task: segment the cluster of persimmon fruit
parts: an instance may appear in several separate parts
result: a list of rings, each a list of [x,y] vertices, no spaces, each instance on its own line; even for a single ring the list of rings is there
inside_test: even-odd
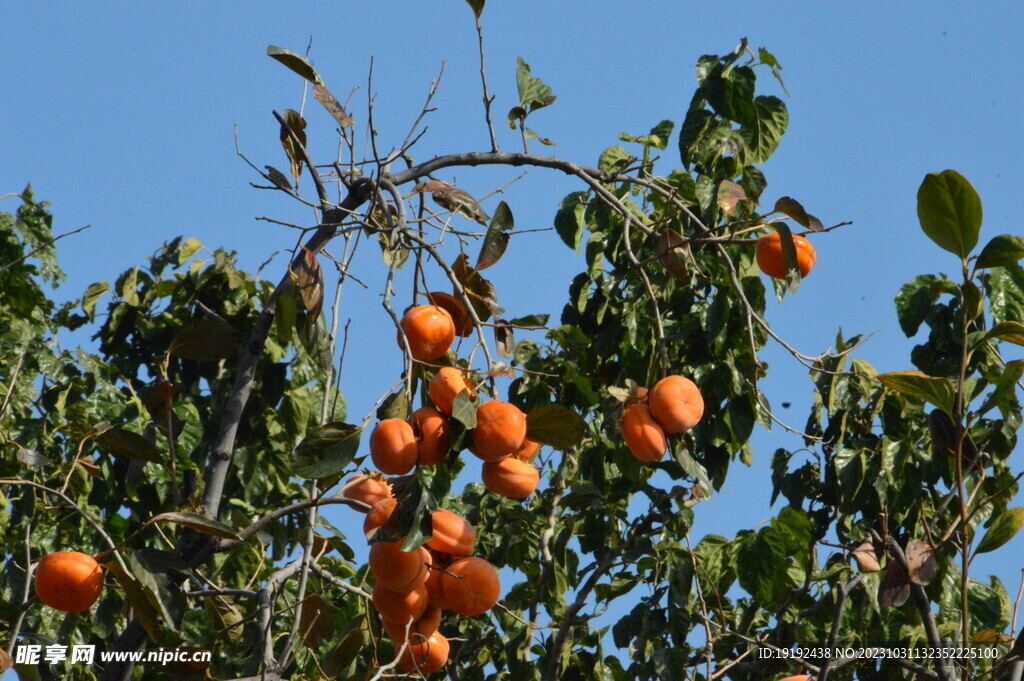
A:
[[[462,517],[446,509],[437,509],[431,512],[432,534],[424,545],[409,551],[402,551],[403,537],[392,536],[388,531],[400,506],[391,486],[383,476],[375,473],[364,473],[350,477],[343,490],[343,496],[369,505],[363,525],[366,536],[371,541],[368,564],[375,581],[371,601],[381,620],[381,626],[400,654],[398,663],[407,673],[416,670],[422,674],[436,672],[446,664],[449,652],[449,642],[438,630],[444,609],[463,616],[478,616],[490,610],[497,602],[500,595],[500,584],[497,570],[485,559],[472,556],[476,538],[472,525]]]
[[[349,478],[341,494],[369,505],[363,528],[370,544],[369,569],[374,578],[372,600],[384,630],[400,654],[398,661],[403,669],[424,674],[439,670],[447,662],[449,642],[438,630],[443,610],[470,617],[484,614],[498,602],[501,589],[497,570],[487,560],[472,555],[476,532],[467,520],[445,508],[431,511],[432,534],[423,545],[407,552],[401,549],[406,536],[395,536],[393,519],[401,506],[386,476],[405,476],[418,466],[436,466],[445,462],[451,448],[451,420],[456,398],[464,390],[475,405],[476,425],[469,432],[469,450],[483,461],[481,478],[488,491],[513,499],[525,499],[536,490],[540,474],[530,462],[539,449],[539,444],[526,439],[527,416],[512,403],[494,399],[481,401],[461,370],[447,366],[439,368],[430,380],[427,391],[433,404],[417,408],[409,419],[389,418],[377,422],[369,438],[370,457],[378,473],[361,473]],[[457,332],[451,313],[433,304],[410,307],[402,317],[398,342],[419,362],[433,362],[447,354]]]
[[[637,388],[634,395],[627,401],[620,425],[626,445],[635,458],[644,462],[653,462],[661,459],[668,447],[668,435],[684,433],[692,429],[700,420],[704,411],[704,400],[694,381],[680,375],[670,375],[660,380],[649,390],[642,387]]]

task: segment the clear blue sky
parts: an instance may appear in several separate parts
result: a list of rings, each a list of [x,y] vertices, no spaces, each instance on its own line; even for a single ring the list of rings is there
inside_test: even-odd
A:
[[[956,270],[952,256],[935,248],[918,229],[915,193],[924,173],[955,167],[975,185],[986,207],[982,241],[998,233],[1021,231],[1015,198],[1023,185],[1024,66],[1013,50],[1024,38],[1024,8],[1018,3],[727,3],[491,1],[483,14],[489,76],[503,148],[517,149],[515,135],[500,125],[515,96],[515,57],[522,56],[559,97],[555,106],[537,113],[531,127],[557,142],[551,153],[589,164],[622,132],[643,133],[665,117],[680,123],[695,84],[693,65],[699,54],[729,52],[742,36],[772,51],[783,64],[791,121],[779,151],[765,168],[769,183],[764,200],[793,195],[827,224],[852,219],[854,226],[815,239],[819,263],[799,292],[768,312],[775,329],[809,355],[827,349],[840,326],[846,334],[879,331],[861,354],[881,370],[909,369],[909,343],[900,332],[891,301],[902,283],[921,273]],[[235,125],[243,151],[256,163],[286,167],[271,109],[298,108],[302,81],[264,54],[268,43],[303,52],[312,35],[312,60],[339,99],[358,86],[351,112],[364,123],[367,71],[374,56],[375,123],[386,147],[401,142],[443,60],[448,61],[429,132],[412,154],[419,160],[444,152],[487,150],[471,11],[462,0],[441,0],[429,3],[177,3],[7,4],[0,30],[0,91],[4,92],[0,195],[33,183],[38,198],[53,202],[58,234],[91,223],[93,229],[60,242],[59,255],[70,280],[59,296],[72,299],[88,284],[140,263],[164,241],[181,234],[239,251],[243,267],[254,270],[270,253],[292,247],[293,233],[252,219],[259,215],[308,225],[310,210],[247,184],[260,179],[233,153]],[[577,262],[552,232],[515,238],[504,260],[489,271],[511,315],[559,311]],[[755,467],[731,475],[725,492],[697,510],[696,536],[753,526],[770,515],[768,461],[776,446],[800,446],[779,431],[755,435]],[[373,286],[381,279],[367,258],[356,273],[367,278],[371,291],[346,288],[343,315],[354,318],[349,357],[367,358],[394,338]],[[569,178],[534,170],[505,194],[521,227],[549,227],[560,196],[579,187]],[[398,352],[346,364],[343,385],[353,417],[360,417],[400,372]],[[763,386],[774,404],[793,402],[781,415],[802,426],[811,395],[805,369],[772,346],[763,357],[773,365]],[[310,98],[310,148],[318,159],[331,159],[336,146],[329,117]],[[482,196],[520,171],[466,171],[440,176]],[[978,561],[1016,589],[1019,566],[994,567]],[[776,83],[762,75],[764,90],[779,94]],[[677,165],[674,138],[664,158]],[[354,520],[339,512],[328,516],[341,525]],[[267,274],[280,277],[280,259]]]

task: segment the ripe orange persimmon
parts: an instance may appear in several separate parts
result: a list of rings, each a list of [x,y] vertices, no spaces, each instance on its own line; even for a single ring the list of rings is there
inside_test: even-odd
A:
[[[477,616],[491,609],[498,601],[500,594],[500,584],[497,570],[487,561],[478,557],[470,557],[458,560],[452,563],[442,577],[442,586],[448,607],[457,614],[467,616]]]
[[[778,279],[785,279],[787,274],[780,235],[776,231],[758,238],[756,245],[756,260],[761,271],[771,277]],[[801,277],[806,277],[816,262],[816,252],[812,245],[804,237],[793,234],[792,238],[796,253],[796,261]]]
[[[401,550],[399,542],[377,542],[371,545],[369,553],[369,568],[378,583],[387,588],[396,591],[406,591],[420,584],[425,583],[428,576],[427,564],[430,559],[429,553],[422,547],[407,552]]]
[[[377,503],[368,511],[363,524],[364,534],[368,536],[374,529],[381,527],[386,524],[398,506],[398,501],[392,496]]]
[[[524,439],[523,444],[511,455],[519,460],[527,462],[531,461],[538,451],[540,446],[539,444],[528,439]]]
[[[83,553],[75,551],[49,553],[41,559],[35,568],[35,589],[40,601],[48,606],[61,611],[76,613],[89,609],[99,598],[103,585],[103,572],[95,559]]]
[[[382,624],[384,629],[393,642],[400,646],[407,637],[413,642],[426,639],[438,629],[442,616],[441,609],[429,604],[422,616],[410,624],[409,620],[401,622],[383,619]]]
[[[436,630],[426,640],[410,641],[410,645],[403,654],[399,661],[401,667],[407,672],[411,672],[415,669],[421,674],[428,674],[438,671],[446,664],[450,650],[449,641]]]
[[[649,408],[652,416],[667,434],[675,434],[685,432],[693,428],[701,418],[704,410],[704,402],[698,387],[688,378],[676,374],[662,379],[651,389],[648,399]]]
[[[409,473],[416,464],[418,454],[416,440],[412,425],[401,419],[393,418],[381,421],[377,424],[372,432],[370,440],[370,451],[374,465],[383,473],[391,475],[403,475]]]
[[[391,486],[381,477],[376,475],[358,474],[349,478],[342,492],[343,497],[365,503],[371,507],[377,503],[392,496]],[[362,513],[367,511],[356,509]]]
[[[425,543],[430,549],[455,556],[466,556],[472,552],[476,537],[472,525],[459,515],[445,509],[438,509],[432,512],[432,537]]]
[[[371,599],[374,606],[382,618],[396,622],[407,622],[411,618],[415,621],[422,616],[428,604],[429,597],[425,586],[420,584],[408,591],[400,592],[391,590],[378,583],[374,587]]]
[[[470,451],[485,461],[496,461],[511,455],[521,447],[526,436],[526,415],[515,406],[507,402],[496,400],[491,400],[480,405],[477,409],[477,426],[471,431],[473,446]]]
[[[451,316],[447,311],[437,305],[420,305],[409,309],[401,321],[400,325],[408,341],[413,358],[423,361],[435,360],[443,356],[448,350],[455,337],[455,326]],[[400,336],[398,345],[402,346]]]
[[[461,371],[452,367],[442,367],[431,380],[428,387],[428,392],[431,399],[439,410],[447,415],[451,414],[455,397],[464,389],[468,391],[472,399],[474,393],[466,383]]]
[[[512,499],[524,499],[534,492],[539,482],[539,473],[535,467],[515,457],[509,457],[496,462],[485,462],[482,467],[482,480],[485,487],[492,492]]]
[[[634,456],[639,460],[646,462],[652,462],[661,459],[667,448],[667,439],[664,431],[654,419],[647,405],[637,403],[627,406],[624,412],[621,424],[621,428],[626,445]]]
[[[414,411],[413,416],[418,437],[418,465],[433,466],[442,462],[449,451],[450,444],[449,423],[448,418],[438,410],[428,407],[423,407]]]

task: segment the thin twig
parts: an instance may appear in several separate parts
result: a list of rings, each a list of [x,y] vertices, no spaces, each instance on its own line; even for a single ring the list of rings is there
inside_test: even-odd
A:
[[[52,246],[55,242],[72,235],[76,234],[92,227],[90,223],[88,225],[60,235],[37,247],[25,254],[0,268],[0,274],[14,266],[36,254],[38,252]]]
[[[11,636],[7,651],[8,656],[13,656],[15,644],[16,644],[25,615],[28,609],[26,605],[32,600],[33,596],[31,588],[32,572],[31,567],[32,563],[31,556],[31,523],[27,523],[25,530],[25,574],[24,595],[22,605],[19,609],[17,617],[12,627]]]
[[[480,63],[480,72],[483,90],[483,102],[485,110],[485,117],[490,139],[492,152],[499,152],[500,148],[497,142],[491,117],[491,107],[494,97],[489,95],[488,86],[486,75],[484,41],[482,33],[482,28],[479,15],[474,12],[475,16],[475,23],[478,40]]]
[[[83,518],[107,543],[112,550],[116,549],[117,545],[99,522],[93,519],[91,515],[81,508],[71,499],[61,492],[32,481],[20,479],[1,478],[0,485],[25,486],[34,488],[57,497],[63,501],[68,507]],[[119,555],[115,551],[113,556],[126,571],[129,570]]]

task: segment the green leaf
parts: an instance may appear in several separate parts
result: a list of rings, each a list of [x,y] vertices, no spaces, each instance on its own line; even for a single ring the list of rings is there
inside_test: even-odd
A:
[[[986,244],[978,258],[976,268],[986,268],[1013,265],[1024,256],[1024,238],[1005,234],[994,237]]]
[[[933,285],[938,279],[933,275],[920,275],[902,286],[895,299],[895,305],[900,326],[907,337],[912,337],[916,335],[928,312],[938,295],[934,290]]]
[[[314,84],[323,85],[323,80],[310,63],[303,57],[287,49],[270,45],[267,49],[267,55],[283,64],[297,74]]]
[[[295,450],[292,469],[296,475],[306,478],[318,479],[341,473],[351,464],[358,450],[362,428],[342,422],[332,422],[321,426],[308,433]]]
[[[545,314],[535,314],[516,318],[514,318],[508,321],[509,324],[515,327],[541,327],[546,326],[551,315]]]
[[[877,379],[888,388],[900,393],[928,402],[938,407],[952,417],[954,408],[955,392],[949,379],[926,376],[922,371],[906,371],[890,372],[878,375]]]
[[[999,548],[1011,540],[1024,525],[1024,507],[1008,508],[998,516],[992,522],[975,551],[975,554],[990,552]]]
[[[967,280],[961,286],[961,295],[968,320],[974,320],[983,310],[984,299],[981,291],[973,281]]]
[[[1014,395],[1017,382],[1024,374],[1024,360],[1018,359],[1007,362],[1003,372],[995,382],[993,391],[979,408],[977,413],[980,415],[985,413],[1002,402],[1009,396]]]
[[[517,121],[521,121],[525,119],[527,115],[527,111],[523,107],[517,106],[511,108],[508,113],[507,118],[508,127],[513,130],[515,130],[517,126]]]
[[[295,281],[289,276],[283,283],[281,293],[277,299],[275,313],[275,325],[281,341],[287,343],[291,340],[296,326],[298,310],[298,300]]]
[[[495,210],[486,234],[480,251],[475,269],[479,271],[491,266],[499,260],[505,251],[510,238],[508,232],[514,228],[514,217],[506,202],[502,200]]]
[[[231,600],[223,596],[207,596],[204,600],[205,606],[204,608],[215,630],[223,631],[228,641],[234,646],[241,645],[245,637],[245,628],[239,625],[245,620],[242,613]]]
[[[119,291],[122,299],[131,307],[139,307],[140,301],[137,289],[138,285],[137,281],[138,271],[139,267],[135,267],[125,273],[119,283]]]
[[[618,136],[621,141],[638,143],[648,147],[652,147],[661,150],[667,148],[668,141],[674,128],[674,122],[667,120],[663,120],[658,125],[651,129],[649,134],[642,136],[634,136],[626,133],[622,133]]]
[[[305,433],[311,417],[313,405],[309,390],[302,388],[292,388],[285,391],[279,410],[280,421],[291,438],[297,438]]]
[[[776,549],[786,556],[806,555],[811,543],[812,527],[810,519],[803,510],[787,505],[781,509],[777,517],[772,519],[769,531],[764,533],[767,541]]]
[[[178,266],[182,265],[200,250],[202,249],[202,243],[197,239],[188,237],[179,249],[178,254]]]
[[[771,224],[779,235],[783,253],[783,257],[786,268],[787,276],[787,290],[791,293],[795,293],[798,288],[801,281],[801,277],[797,262],[796,249],[791,232],[787,224],[783,222],[776,222]]]
[[[364,617],[360,616],[351,621],[346,627],[349,631],[329,653],[321,665],[328,678],[347,678],[340,675],[352,667],[360,652],[364,650],[368,644],[366,637],[366,630],[362,626]]]
[[[609,173],[618,173],[636,159],[633,155],[626,151],[624,147],[616,145],[605,149],[599,157],[598,168],[602,171]]]
[[[820,220],[806,211],[800,202],[788,196],[784,196],[777,200],[773,211],[784,213],[803,226],[814,231],[822,231],[824,227]]]
[[[417,477],[406,493],[402,495],[398,509],[393,515],[397,520],[401,528],[398,533],[404,537],[401,546],[402,551],[413,551],[429,541],[433,534],[432,523],[432,511],[439,506],[430,492]]]
[[[166,574],[171,572],[189,570],[185,560],[172,552],[155,549],[145,548],[131,551],[131,555],[141,568],[154,574]]]
[[[699,143],[708,129],[715,124],[717,120],[714,114],[702,108],[704,100],[700,100],[700,105],[695,108],[692,103],[680,131],[678,144],[682,163],[688,169],[698,157]]]
[[[982,220],[982,204],[979,196],[971,184],[961,175],[953,170],[946,170],[939,173],[931,173],[926,176],[918,191],[917,211],[922,230],[938,246],[962,258],[966,258],[977,243]]]
[[[745,126],[755,123],[754,95],[756,78],[754,71],[749,67],[725,68],[720,63],[709,75],[701,89],[711,107],[720,116]]]
[[[296,324],[299,341],[307,353],[322,372],[326,373],[330,371],[333,363],[333,359],[327,337],[326,323],[323,315],[319,315],[314,319],[308,314],[302,314],[298,316]]]
[[[1024,323],[1013,321],[1003,321],[993,326],[985,335],[986,339],[994,338],[1012,343],[1018,345],[1024,345]]]
[[[741,126],[740,135],[744,140],[751,156],[749,161],[753,163],[763,163],[768,160],[777,148],[788,126],[789,119],[788,111],[783,101],[773,96],[758,96],[754,101],[756,116],[755,120],[749,125]]]
[[[232,358],[236,355],[238,343],[238,332],[227,322],[206,317],[202,317],[188,323],[173,339],[168,354],[185,359],[201,362],[208,361],[217,361]]]
[[[131,605],[133,614],[139,621],[146,633],[159,644],[163,639],[163,633],[157,612],[150,602],[142,586],[134,576],[124,570],[117,561],[102,564],[113,576],[125,593],[126,598]]]
[[[161,463],[161,455],[154,445],[139,434],[120,428],[111,428],[97,435],[96,441],[102,448],[116,455],[142,460],[154,463]]]
[[[406,420],[411,414],[409,401],[404,387],[386,397],[377,410],[376,415],[378,420],[385,420],[395,418]]]
[[[152,517],[146,522],[146,526],[158,523],[170,523],[180,525],[210,536],[232,540],[240,540],[241,538],[235,531],[228,526],[220,522],[192,512],[168,512]]]
[[[1024,319],[1024,270],[1018,264],[992,269],[985,280],[988,291],[989,308],[994,322],[1012,321]]]
[[[560,449],[566,449],[576,446],[582,441],[586,426],[586,423],[581,416],[569,408],[559,405],[545,405],[532,409],[527,415],[527,439]]]
[[[758,49],[758,57],[763,64],[769,67],[773,75],[779,83],[787,95],[789,94],[783,81],[781,73],[782,67],[774,55],[762,47]]]
[[[472,9],[476,18],[479,18],[481,15],[485,5],[485,0],[467,0],[467,3]]]
[[[517,60],[517,87],[520,100],[520,106],[527,109],[529,113],[549,105],[554,102],[556,98],[552,93],[552,89],[543,83],[540,79],[531,77],[531,68],[520,56]]]
[[[109,290],[109,283],[105,280],[89,285],[84,294],[81,306],[84,313],[88,316],[90,321],[94,321],[94,311],[99,299],[101,295]]]
[[[554,227],[559,236],[566,245],[578,253],[584,228],[584,220],[589,192],[574,192],[567,195],[562,201],[554,219]]]
[[[477,404],[470,397],[468,390],[462,389],[455,397],[453,401],[452,414],[452,418],[461,423],[468,431],[476,426],[477,422],[476,412]]]
[[[700,491],[705,499],[709,497],[713,494],[713,487],[706,470],[704,466],[691,456],[684,444],[681,443],[673,449],[673,454],[687,476],[697,481]]]

